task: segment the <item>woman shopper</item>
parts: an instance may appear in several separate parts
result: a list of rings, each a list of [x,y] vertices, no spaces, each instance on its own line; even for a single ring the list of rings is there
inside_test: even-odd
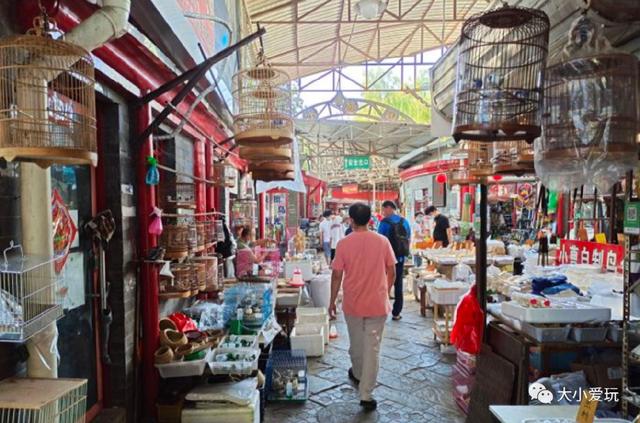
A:
[[[236,270],[236,277],[240,278],[251,275],[253,272],[253,266],[262,262],[266,257],[268,253],[267,252],[257,255],[253,252],[251,245],[251,227],[246,225],[244,226],[240,226],[238,230],[238,236],[236,258],[235,268]]]

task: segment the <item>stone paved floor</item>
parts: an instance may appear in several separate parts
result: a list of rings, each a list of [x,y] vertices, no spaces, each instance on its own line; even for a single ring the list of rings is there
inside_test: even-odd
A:
[[[420,317],[418,304],[412,296],[406,295],[402,321],[397,322],[389,320],[386,325],[382,345],[378,383],[373,395],[378,400],[378,410],[374,413],[364,413],[360,410],[356,388],[348,381],[347,372],[351,364],[348,354],[348,336],[344,320],[339,318],[337,325],[339,335],[338,339],[331,341],[324,356],[316,359],[309,359],[310,389],[310,399],[303,405],[267,404],[265,423],[368,423],[372,422],[387,423],[453,423],[464,422],[464,416],[453,400],[451,374],[455,356],[441,354],[439,347],[433,339],[430,317]]]

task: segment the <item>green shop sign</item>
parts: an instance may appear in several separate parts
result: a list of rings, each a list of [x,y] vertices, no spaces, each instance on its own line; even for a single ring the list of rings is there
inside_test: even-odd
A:
[[[631,235],[636,235],[640,234],[640,202],[625,202],[624,221],[624,233]]]
[[[363,169],[366,170],[370,169],[370,157],[362,155],[353,155],[349,156],[344,156],[344,170],[359,170]]]

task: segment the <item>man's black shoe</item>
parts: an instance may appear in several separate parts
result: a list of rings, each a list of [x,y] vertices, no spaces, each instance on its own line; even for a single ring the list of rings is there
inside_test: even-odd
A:
[[[360,380],[356,378],[353,372],[352,368],[350,368],[348,372],[348,376],[357,386],[360,382]]]
[[[373,399],[372,399],[368,401],[361,400],[360,403],[361,406],[365,411],[370,412],[376,410],[377,406],[377,401]]]

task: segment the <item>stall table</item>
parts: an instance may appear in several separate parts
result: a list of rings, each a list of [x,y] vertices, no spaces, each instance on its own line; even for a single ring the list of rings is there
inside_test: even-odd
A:
[[[575,419],[578,412],[579,407],[572,405],[553,405],[531,406],[511,406],[493,405],[489,407],[491,412],[495,417],[499,423],[521,423],[525,419],[563,418],[566,419]]]

